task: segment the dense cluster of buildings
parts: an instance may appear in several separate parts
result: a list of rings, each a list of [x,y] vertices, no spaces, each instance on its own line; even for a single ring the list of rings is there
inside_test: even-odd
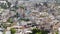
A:
[[[31,29],[32,30],[34,28],[36,28],[46,30],[50,32],[49,34],[55,34],[56,31],[59,31],[59,34],[60,34],[60,6],[59,2],[60,0],[22,0],[24,1],[20,0],[0,0],[0,30],[1,34],[3,34],[5,31],[5,34],[11,34],[10,28],[11,29],[12,28],[16,29],[16,33],[14,34],[25,34],[32,33]]]

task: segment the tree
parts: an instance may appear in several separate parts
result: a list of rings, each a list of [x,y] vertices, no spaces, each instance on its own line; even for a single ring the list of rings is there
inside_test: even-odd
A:
[[[45,5],[47,7],[48,6],[46,2],[45,1],[43,5]]]
[[[24,9],[25,7],[24,6],[20,6],[20,8]]]
[[[11,3],[7,1],[6,0],[8,7],[9,9],[11,7]]]
[[[36,34],[43,34],[41,32],[37,32]]]
[[[35,28],[31,31],[33,32],[29,34],[48,34],[48,32],[44,30],[40,30],[40,29]]]
[[[6,9],[7,9],[7,7],[6,3],[4,4],[3,2],[1,5],[1,8]]]
[[[55,33],[58,34],[58,32]]]
[[[2,27],[6,29],[7,27],[6,23],[1,23],[1,26],[0,27]]]
[[[13,28],[10,29],[11,33],[11,34],[15,34],[16,30]]]
[[[13,19],[11,18],[10,17],[7,21],[11,23],[13,23]]]
[[[30,21],[27,17],[27,19],[24,18],[19,19],[25,21]]]
[[[17,14],[14,16],[18,18],[20,16],[19,13],[15,13]]]

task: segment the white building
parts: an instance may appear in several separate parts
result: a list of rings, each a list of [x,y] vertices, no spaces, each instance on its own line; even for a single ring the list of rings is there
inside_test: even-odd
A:
[[[4,33],[0,31],[0,34],[2,34]]]
[[[5,34],[11,34],[11,31],[6,31]]]
[[[58,28],[59,33],[58,31],[59,34],[60,34],[60,28]]]
[[[27,21],[21,21],[21,25],[27,25],[29,23],[33,23],[31,21],[25,22]]]
[[[0,29],[0,34],[4,34],[3,33],[2,31],[5,29],[1,28]]]
[[[6,3],[6,1],[0,1],[0,3]]]
[[[15,2],[18,0],[8,0],[8,2],[13,3],[11,4],[15,5]]]

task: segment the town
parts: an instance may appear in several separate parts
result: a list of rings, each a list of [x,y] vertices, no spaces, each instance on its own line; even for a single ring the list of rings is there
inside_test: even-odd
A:
[[[0,0],[0,34],[60,34],[60,0]]]

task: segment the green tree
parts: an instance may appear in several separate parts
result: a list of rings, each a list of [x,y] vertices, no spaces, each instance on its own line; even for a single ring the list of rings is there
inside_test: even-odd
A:
[[[13,16],[18,18],[20,16],[17,12],[16,15]]]
[[[5,23],[3,23],[0,25],[4,27],[2,28],[5,28],[6,30],[7,26]]]
[[[58,34],[58,32],[55,33]]]
[[[10,18],[6,21],[12,23],[13,23],[13,19],[11,18]]]
[[[0,6],[2,7],[0,8],[7,9],[7,7],[6,3],[4,4],[3,2]]]
[[[20,6],[20,8],[24,9],[25,7],[24,6]]]
[[[41,32],[37,32],[36,34],[43,34]]]
[[[35,28],[31,31],[33,32],[29,34],[48,34],[48,32],[46,31]]]
[[[16,30],[13,28],[10,29],[11,33],[11,34],[15,34]]]
[[[11,3],[6,0],[8,7],[9,9],[11,7]]]
[[[25,21],[30,21],[27,17],[26,19],[24,18],[19,19]]]

